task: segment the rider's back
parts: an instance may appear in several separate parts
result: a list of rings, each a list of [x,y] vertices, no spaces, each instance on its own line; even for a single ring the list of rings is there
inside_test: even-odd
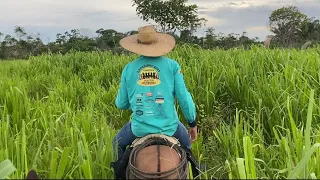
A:
[[[140,56],[139,58],[128,64],[125,67],[122,74],[120,92],[117,98],[116,103],[117,107],[123,109],[131,109],[133,113],[131,118],[132,124],[132,131],[136,136],[141,137],[153,133],[159,133],[171,136],[173,135],[177,128],[179,119],[174,104],[176,95],[185,117],[189,123],[193,122],[195,119],[195,108],[192,98],[185,85],[179,64],[172,59],[165,57],[150,57]]]

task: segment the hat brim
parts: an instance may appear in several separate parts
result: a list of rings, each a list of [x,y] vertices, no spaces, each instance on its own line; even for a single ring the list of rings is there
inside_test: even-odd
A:
[[[157,42],[150,44],[142,44],[137,42],[137,34],[125,37],[126,38],[121,39],[119,43],[120,43],[121,47],[122,47],[127,50],[134,53],[145,56],[154,57],[162,56],[170,52],[174,48],[176,43],[174,37],[168,34],[158,33],[156,34]]]

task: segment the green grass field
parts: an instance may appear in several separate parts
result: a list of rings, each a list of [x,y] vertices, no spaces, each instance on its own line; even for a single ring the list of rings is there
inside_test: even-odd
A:
[[[247,51],[240,49],[209,51],[187,46],[178,46],[169,56],[178,61],[183,69],[185,80],[197,106],[198,119],[201,135],[197,142],[193,144],[193,151],[201,163],[205,163],[207,168],[201,178],[320,178],[320,73],[320,48],[304,50],[269,50],[256,46]],[[128,121],[131,112],[118,110],[114,102],[118,90],[121,71],[125,64],[138,56],[114,55],[110,53],[85,53],[73,52],[66,55],[45,55],[32,58],[27,61],[0,62],[0,162],[6,159],[11,160],[16,169],[8,178],[23,178],[31,167],[36,169],[42,178],[114,178],[108,164],[113,160],[111,142],[118,129]],[[178,105],[181,121],[185,123]]]

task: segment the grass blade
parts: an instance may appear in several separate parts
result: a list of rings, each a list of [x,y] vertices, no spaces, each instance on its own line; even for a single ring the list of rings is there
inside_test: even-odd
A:
[[[7,160],[2,161],[0,164],[0,179],[4,179],[11,174],[16,170],[15,166],[13,165],[11,161],[7,159]]]

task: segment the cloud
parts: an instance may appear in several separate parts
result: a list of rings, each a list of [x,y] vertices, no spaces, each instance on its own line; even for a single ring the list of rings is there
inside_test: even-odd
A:
[[[219,0],[215,3],[211,3],[211,6],[208,0],[196,0],[199,4],[200,14],[215,19],[219,19],[223,24],[218,23],[210,26],[216,29],[216,31],[226,33],[224,34],[233,33],[241,33],[244,31],[248,32],[248,36],[252,38],[257,37],[262,41],[267,34],[272,34],[268,29],[268,23],[269,17],[273,11],[284,6],[290,5],[294,5],[298,7],[300,11],[301,11],[310,17],[314,17],[319,18],[320,14],[316,9],[320,9],[320,1],[310,0],[301,1],[287,0],[283,0],[280,2],[276,0],[270,0],[266,1],[262,0],[258,1],[254,0],[240,1],[231,0],[219,1]]]
[[[213,26],[222,26],[227,24],[227,21],[225,19],[213,17],[208,15],[209,14],[203,13],[199,13],[199,17],[204,18],[208,20],[206,23],[206,26],[212,27]]]
[[[264,26],[253,26],[255,27],[251,27],[245,30],[249,33],[254,32],[264,31],[268,31],[268,29]]]
[[[35,33],[39,32],[44,39],[54,40],[57,33],[63,33],[75,28],[82,29],[86,29],[86,34],[94,34],[97,29],[101,28],[108,29],[108,28],[123,32],[135,30],[140,26],[147,24],[138,17],[132,4],[131,0],[32,0],[3,0],[0,4],[0,32],[7,34],[12,34],[15,25],[23,26],[30,33]],[[267,24],[268,18],[272,11],[283,6],[290,5],[296,5],[301,11],[309,16],[319,18],[320,14],[318,10],[320,7],[320,1],[316,0],[227,0],[189,0],[188,4],[198,4],[200,17],[208,18],[207,27],[213,27],[217,32],[230,33],[241,33],[244,31],[248,31],[248,36],[253,37],[258,36],[261,40],[270,33],[267,28]],[[205,28],[201,28],[197,34],[204,35]]]
[[[93,0],[89,1],[83,0],[30,0],[27,1],[23,0],[17,0],[13,1],[7,0],[3,3],[0,3],[0,32],[7,34],[12,34],[13,32],[14,26],[18,25],[24,27],[27,32],[39,32],[44,39],[54,40],[57,33],[63,33],[75,28],[80,29],[80,28],[89,29],[93,32],[100,28],[110,29],[114,29],[118,31],[124,32],[137,29],[141,25],[145,24],[140,18],[136,16],[135,8],[130,5],[129,1],[98,0]]]

